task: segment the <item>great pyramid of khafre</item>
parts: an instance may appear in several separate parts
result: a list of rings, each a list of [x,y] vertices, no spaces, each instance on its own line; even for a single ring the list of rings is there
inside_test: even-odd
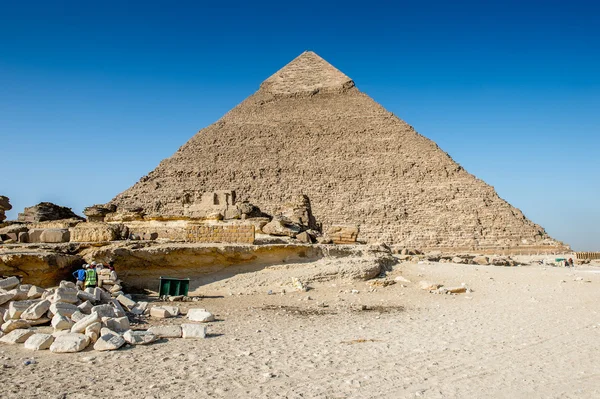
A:
[[[542,228],[529,220],[518,210],[499,197],[493,188],[467,172],[433,142],[417,133],[413,128],[357,89],[352,80],[313,52],[304,52],[261,84],[260,89],[213,124],[201,130],[174,154],[132,187],[110,201],[118,207],[142,207],[148,214],[182,215],[185,192],[208,192],[222,190],[236,190],[238,200],[247,200],[269,213],[296,194],[306,194],[310,198],[314,215],[323,225],[360,224],[360,238],[421,248],[459,248],[463,249],[559,247],[563,244],[550,238]]]

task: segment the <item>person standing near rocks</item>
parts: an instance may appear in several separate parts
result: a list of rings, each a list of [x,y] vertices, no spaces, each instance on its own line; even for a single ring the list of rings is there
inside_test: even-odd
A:
[[[97,274],[95,268],[95,262],[92,262],[92,263],[88,268],[86,271],[85,278],[85,288],[92,287],[92,288],[96,287],[97,283]]]
[[[569,264],[571,268],[574,268],[574,262],[572,258],[569,258],[568,260],[568,264]]]
[[[83,290],[84,288],[84,283],[86,279],[86,269],[88,265],[84,264],[81,269],[76,270],[76,271],[72,274],[76,281],[76,285],[78,289]]]

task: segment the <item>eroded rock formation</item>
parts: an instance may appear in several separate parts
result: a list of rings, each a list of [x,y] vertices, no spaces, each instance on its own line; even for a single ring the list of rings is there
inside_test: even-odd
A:
[[[0,223],[6,220],[5,212],[11,210],[12,208],[8,197],[0,195]]]
[[[34,206],[25,208],[23,213],[18,213],[18,222],[31,223],[69,219],[85,220],[85,219],[77,215],[69,208],[61,206],[48,202],[42,202]]]

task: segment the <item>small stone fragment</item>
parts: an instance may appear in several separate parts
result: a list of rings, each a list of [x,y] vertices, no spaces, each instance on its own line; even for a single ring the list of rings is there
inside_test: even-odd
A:
[[[215,318],[213,314],[203,309],[195,308],[197,309],[189,309],[187,315],[187,316],[190,321],[205,322],[210,322],[215,320]]]
[[[420,289],[425,290],[432,291],[430,290],[435,290],[442,286],[441,284],[434,283],[427,281],[420,281],[418,284]]]
[[[182,333],[182,337],[185,339],[195,339],[206,338],[207,326],[203,324],[193,324],[189,323],[187,324],[185,323],[181,325]]]

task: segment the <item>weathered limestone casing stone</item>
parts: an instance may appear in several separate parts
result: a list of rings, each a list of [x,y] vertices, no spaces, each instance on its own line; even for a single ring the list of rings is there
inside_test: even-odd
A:
[[[147,330],[160,338],[182,338],[182,331],[181,326],[177,325],[167,325],[163,326],[152,326]]]
[[[88,301],[87,300],[76,307],[80,310],[80,312],[88,315],[91,314],[92,310],[94,306]]]
[[[29,290],[27,295],[27,299],[34,299],[41,298],[43,294],[46,290],[40,287],[33,285]]]
[[[0,342],[8,344],[13,344],[24,343],[34,332],[28,329],[15,329],[7,334],[0,338]]]
[[[16,293],[14,292],[4,291],[0,291],[0,305],[2,305],[8,302],[14,298]]]
[[[11,276],[11,277],[0,279],[0,289],[7,290],[7,291],[17,287],[18,286],[20,282],[18,278],[14,276]]]
[[[30,336],[24,343],[24,348],[30,350],[44,350],[49,349],[51,345],[54,341],[54,337],[50,334],[37,333]]]
[[[115,314],[115,309],[113,306],[106,304],[102,305],[100,305],[94,306],[91,310],[92,312],[96,312],[101,317],[108,317],[113,318],[117,317],[116,312]]]
[[[215,320],[215,318],[213,314],[203,309],[195,308],[197,309],[189,309],[187,315],[188,319],[191,321],[201,322],[205,323],[206,322],[210,322]]]
[[[187,324],[185,323],[181,325],[182,331],[182,337],[185,339],[197,339],[206,337],[207,327],[205,324]]]
[[[52,304],[51,303],[49,310],[53,315],[59,314],[63,316],[70,317],[76,312],[79,310],[77,306],[73,304],[69,303],[61,302],[57,302]]]
[[[124,338],[118,335],[110,334],[103,334],[96,342],[94,345],[94,350],[99,351],[105,351],[116,350],[123,346],[126,342]]]
[[[0,328],[5,334],[17,329],[29,329],[31,326],[29,322],[25,320],[18,319],[16,320],[9,320],[3,323]]]
[[[50,351],[54,353],[70,353],[79,352],[85,349],[89,345],[90,341],[86,335],[78,333],[64,333],[56,336],[54,341],[50,347]]]
[[[72,327],[71,329],[71,333],[80,333],[84,332],[87,327],[101,320],[98,314],[98,313],[93,312],[93,313],[76,322]]]
[[[39,319],[44,316],[49,309],[51,304],[49,300],[43,300],[39,302],[34,304],[33,304],[28,308],[21,314],[21,318],[27,320],[35,320]]]
[[[130,324],[128,319],[125,315],[124,317],[114,318],[109,318],[105,323],[106,327],[114,331],[119,332],[124,332],[130,329]]]
[[[78,291],[76,289],[66,288],[59,287],[54,294],[53,303],[60,302],[75,304],[79,301],[78,295]]]
[[[124,340],[132,345],[142,345],[154,342],[159,338],[151,332],[147,331],[139,331],[127,330],[123,335]]]
[[[116,299],[124,306],[129,309],[133,308],[136,304],[136,302],[130,299],[124,295],[119,295]]]
[[[40,242],[45,243],[62,243],[70,241],[70,234],[69,230],[65,229],[45,229],[40,236]]]
[[[14,301],[10,302],[8,310],[8,315],[10,319],[19,319],[23,313],[31,306],[39,302],[38,300],[25,300],[23,301]]]
[[[70,330],[72,327],[74,323],[67,317],[59,314],[55,314],[52,319],[51,324],[55,331],[66,330]]]
[[[86,317],[89,316],[83,313],[78,310],[79,311],[74,312],[70,317],[72,321],[76,323],[76,322],[80,321]]]

